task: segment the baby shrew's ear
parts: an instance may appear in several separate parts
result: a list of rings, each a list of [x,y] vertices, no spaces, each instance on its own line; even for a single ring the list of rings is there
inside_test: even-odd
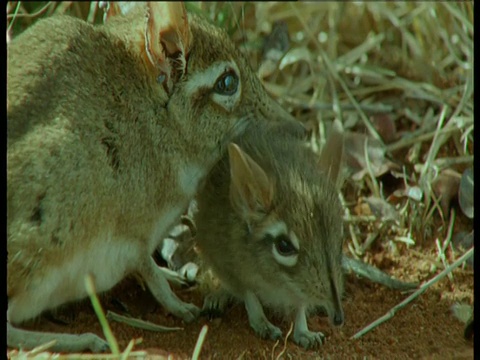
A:
[[[341,187],[340,173],[342,168],[344,148],[344,134],[343,127],[340,121],[337,118],[333,123],[332,128],[325,145],[322,150],[318,164],[323,171],[325,171],[329,179],[335,184],[337,188]]]
[[[273,199],[273,184],[268,177],[264,170],[247,154],[236,144],[230,142],[228,149],[230,164],[231,181],[230,186],[230,200],[234,209],[243,219],[249,223],[264,216],[270,210]]]

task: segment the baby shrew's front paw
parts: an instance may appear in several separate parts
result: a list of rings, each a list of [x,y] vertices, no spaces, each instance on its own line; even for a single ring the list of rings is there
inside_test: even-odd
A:
[[[282,333],[280,329],[272,324],[266,321],[255,325],[251,324],[253,329],[258,336],[265,339],[278,340],[282,338]]]
[[[324,338],[325,340],[325,336],[324,334],[320,332],[303,331],[301,332],[294,332],[293,339],[296,344],[306,349],[312,349],[320,347],[323,343]]]

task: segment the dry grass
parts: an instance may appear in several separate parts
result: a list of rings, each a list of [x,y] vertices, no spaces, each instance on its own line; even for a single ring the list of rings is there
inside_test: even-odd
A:
[[[320,149],[333,119],[340,119],[353,140],[347,144],[347,179],[343,192],[349,236],[347,242],[352,255],[370,262],[369,249],[380,246],[387,252],[417,255],[416,245],[436,241],[436,258],[428,257],[432,274],[438,273],[462,255],[452,244],[458,218],[466,218],[461,208],[455,207],[448,213],[459,191],[458,177],[473,164],[473,2],[402,2],[242,3],[188,3],[189,11],[198,11],[228,30],[232,38],[245,52],[270,93],[312,131],[311,147],[316,150]],[[94,23],[101,23],[102,16],[93,3],[32,3],[8,2],[7,7],[7,39],[14,37],[40,18],[59,13],[68,13]],[[9,352],[10,358],[51,358],[41,349],[29,352]],[[283,30],[266,40],[278,20],[287,24],[290,41],[286,42]],[[404,279],[415,282],[419,278]],[[80,355],[85,359],[91,355]]]

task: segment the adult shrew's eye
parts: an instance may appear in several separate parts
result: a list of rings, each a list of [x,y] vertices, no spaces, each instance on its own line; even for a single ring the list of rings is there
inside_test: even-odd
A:
[[[217,80],[214,86],[214,91],[221,95],[232,95],[236,93],[238,88],[239,83],[239,79],[236,73],[232,71],[229,71],[222,74]]]
[[[274,241],[274,245],[279,255],[284,256],[290,256],[294,255],[298,253],[298,251],[294,246],[290,240],[287,235],[283,234],[278,236],[277,236]]]

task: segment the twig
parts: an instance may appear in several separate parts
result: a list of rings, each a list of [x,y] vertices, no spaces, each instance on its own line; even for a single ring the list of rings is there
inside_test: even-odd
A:
[[[432,163],[440,169],[442,169],[450,167],[454,165],[464,164],[468,164],[473,163],[474,157],[473,155],[468,155],[464,156],[447,158],[439,158],[437,159]]]
[[[343,221],[349,223],[355,223],[368,222],[368,223],[377,221],[378,220],[376,216],[370,215],[348,215],[348,214],[343,217]]]
[[[437,132],[439,133],[446,134],[456,132],[461,130],[455,127],[451,127],[449,128],[444,128],[439,131],[432,131],[428,133],[417,136],[411,136],[405,137],[394,143],[386,147],[388,152],[390,152],[401,149],[401,148],[408,147],[414,144],[429,140],[433,138]]]
[[[113,334],[99,301],[98,296],[97,298],[92,276],[90,274],[85,277],[85,284],[86,290],[90,298],[92,305],[102,327],[102,329],[109,345],[111,350],[114,355],[119,356],[120,353],[118,344]]]
[[[299,98],[285,95],[287,96],[282,96],[282,100],[286,102],[296,106],[303,110],[322,110],[320,111],[332,110],[332,103],[324,103],[317,101],[307,103],[307,102]],[[394,107],[390,105],[378,104],[359,104],[360,110],[361,108],[364,112],[373,113],[379,113],[392,112]],[[348,103],[344,103],[338,105],[342,111],[352,111],[356,110],[354,106]]]
[[[95,20],[95,18],[98,8],[98,1],[93,1],[90,3],[90,7],[89,12],[87,18],[87,22],[91,24],[94,24]]]
[[[111,311],[108,311],[106,316],[108,320],[116,321],[117,322],[124,323],[130,326],[150,331],[162,332],[177,331],[184,329],[180,327],[169,327],[163,326],[150,322],[139,319],[134,318],[121,315]]]
[[[461,137],[460,140],[461,141],[464,143],[463,148],[463,152],[467,154],[467,150],[469,138],[470,133],[473,132],[474,127],[473,124],[469,126],[468,127],[468,128],[464,130],[464,132]],[[473,134],[472,136],[472,142],[473,140]]]
[[[354,228],[352,224],[349,224],[348,227],[349,227],[349,231],[351,236],[352,242],[354,246],[354,251],[351,250],[353,249],[350,249],[350,245],[349,243],[349,248],[350,250],[354,256],[363,255],[362,247],[359,242],[357,236],[356,236]]]
[[[367,137],[364,142],[364,153],[365,161],[368,172],[369,175],[372,182],[372,195],[378,198],[382,198],[381,195],[379,186],[372,169],[371,164],[368,153],[368,137]]]
[[[358,257],[358,254],[360,254],[361,248],[359,242],[357,238],[354,230],[355,230],[352,223],[349,223],[348,226],[354,248],[353,250],[350,242],[348,245],[349,249],[352,254],[354,257]],[[352,218],[350,211],[346,203],[343,195],[340,191],[339,193],[339,197],[343,208],[345,213],[343,218]]]
[[[278,340],[276,340],[275,343],[272,348],[271,355],[271,359],[274,360],[275,349],[276,349],[279,344],[280,341]]]
[[[455,216],[456,214],[454,209],[452,209],[451,212],[450,216],[450,220],[448,229],[447,234],[442,246],[440,246],[440,243],[437,238],[437,245],[439,249],[439,257],[444,265],[445,269],[448,265],[448,263],[446,259],[445,252],[447,248],[451,241],[454,226],[455,222]],[[451,272],[448,276],[449,280],[452,281],[453,279],[453,275]]]
[[[367,238],[361,246],[361,249],[363,255],[367,249],[368,250],[373,242],[376,240],[385,223],[383,221],[379,226],[379,228],[373,232],[369,234]]]
[[[9,25],[7,29],[7,34],[11,32],[10,31],[17,16],[18,16],[18,12],[20,8],[20,2],[18,2],[14,12],[11,16],[11,14],[7,14],[7,18],[8,20],[10,16],[12,19],[12,20]]]
[[[284,341],[284,345],[280,353],[277,355],[276,360],[279,360],[280,358],[285,352],[287,348],[287,342],[289,337],[292,332],[293,328],[293,322],[291,322],[289,330],[286,335]]]
[[[18,18],[23,18],[21,17],[29,18],[33,18],[39,15],[40,15],[48,9],[54,2],[49,1],[46,5],[44,5],[41,9],[36,12],[32,14],[16,14],[16,12],[13,14],[9,14],[7,15],[7,19],[9,19],[13,17]]]
[[[415,171],[423,171],[424,168],[428,168],[433,166],[438,172],[446,168],[449,168],[456,165],[465,164],[473,164],[474,156],[472,155],[468,155],[464,156],[444,158],[440,158],[433,161],[432,164],[415,164]]]
[[[30,351],[29,350],[29,355],[30,355],[34,356],[43,352],[47,350],[51,347],[56,344],[57,340],[55,339],[46,343],[36,347]]]
[[[442,227],[445,223],[445,220],[443,211],[441,207],[440,202],[442,198],[443,194],[437,197],[434,191],[433,193],[433,190],[430,194],[431,200],[430,198],[430,203],[432,199],[433,200],[433,204],[431,208],[428,212],[424,219],[423,224],[427,224],[433,215],[436,209],[439,214],[442,221]],[[425,208],[426,212],[427,208]]]
[[[427,157],[425,162],[425,166],[420,170],[419,179],[418,183],[419,183],[425,195],[424,202],[425,208],[425,212],[427,212],[431,201],[434,194],[433,195],[432,185],[431,185],[433,178],[432,173],[428,170],[432,168],[431,165],[437,154],[440,146],[440,143],[444,136],[441,136],[439,132],[442,128],[446,115],[449,110],[449,107],[445,105],[443,107],[439,117],[435,134],[429,149]],[[422,225],[426,223],[425,217],[423,217]],[[449,121],[447,125],[450,123]]]
[[[13,350],[8,352],[8,358],[13,359],[44,359],[67,360],[97,360],[101,358],[103,360],[118,360],[120,356],[113,354],[100,354],[80,353],[58,354],[60,353],[43,352],[36,354],[32,354],[31,351]],[[146,351],[140,350],[142,351],[135,351],[128,354],[129,359],[147,359],[147,355],[148,355]]]
[[[192,360],[198,360],[205,338],[208,331],[208,326],[206,325],[204,325],[201,330],[196,343],[193,354],[192,355]]]
[[[120,360],[127,360],[129,357],[135,344],[135,340],[132,339],[127,346],[127,347],[121,355],[121,356]]]
[[[448,106],[444,106],[440,114],[438,121],[436,130],[425,162],[426,166],[422,168],[419,178],[419,182],[426,181],[425,177],[427,173],[427,170],[431,165],[433,161],[437,154],[439,147],[439,140],[441,136],[440,132],[445,119],[446,115],[449,110]]]
[[[333,65],[325,52],[320,48],[319,51],[321,57],[329,71],[333,76],[335,80],[339,83],[348,99],[355,108],[357,112],[362,120],[365,126],[373,138],[380,142],[381,145],[385,145],[382,139],[379,135],[369,118],[365,114],[360,107],[358,103],[355,99],[345,82],[335,69],[334,65]]]
[[[389,319],[393,318],[396,312],[404,307],[408,304],[413,300],[422,294],[431,286],[437,282],[442,279],[467,260],[472,256],[474,251],[474,246],[447,268],[420,287],[417,291],[412,294],[399,304],[395,306],[388,312],[383,316],[376,320],[366,327],[351,337],[351,339],[357,339]]]

